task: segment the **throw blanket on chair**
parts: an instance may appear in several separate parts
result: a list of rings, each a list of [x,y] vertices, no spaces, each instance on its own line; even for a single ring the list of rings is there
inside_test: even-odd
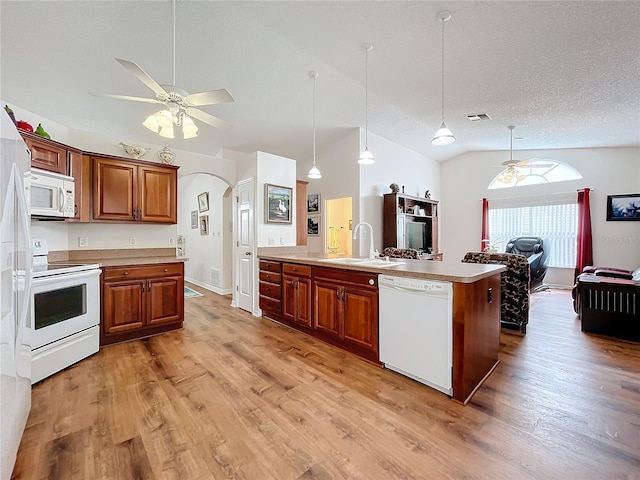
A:
[[[529,314],[529,289],[530,273],[528,260],[525,256],[517,254],[473,252],[467,252],[461,262],[466,263],[495,264],[504,264],[507,269],[501,276],[501,326],[509,329],[516,329],[525,335]]]

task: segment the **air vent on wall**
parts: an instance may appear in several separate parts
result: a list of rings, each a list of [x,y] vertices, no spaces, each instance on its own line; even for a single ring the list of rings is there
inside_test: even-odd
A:
[[[467,115],[467,117],[471,122],[482,121],[491,120],[491,117],[488,115],[483,113],[481,114],[477,114]]]

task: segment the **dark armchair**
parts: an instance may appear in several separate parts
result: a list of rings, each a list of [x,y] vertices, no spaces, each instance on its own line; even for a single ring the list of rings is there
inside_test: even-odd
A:
[[[542,283],[545,275],[546,275],[548,259],[548,250],[544,247],[542,238],[533,236],[522,236],[511,239],[506,245],[505,253],[519,254],[526,256],[530,267],[530,290],[535,291],[549,288]]]

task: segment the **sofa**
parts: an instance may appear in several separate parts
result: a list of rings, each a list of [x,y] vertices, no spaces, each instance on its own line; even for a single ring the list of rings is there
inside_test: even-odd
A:
[[[625,340],[640,341],[640,267],[634,270],[629,270],[609,267],[589,266],[584,268],[582,273],[577,278],[572,293],[574,310],[579,316],[581,323],[581,331],[588,333],[593,333],[611,336]]]
[[[529,294],[530,272],[529,263],[525,255],[504,253],[471,252],[467,252],[461,262],[466,263],[495,264],[504,264],[507,269],[501,276],[501,328],[508,330],[515,330],[525,335],[529,317]]]

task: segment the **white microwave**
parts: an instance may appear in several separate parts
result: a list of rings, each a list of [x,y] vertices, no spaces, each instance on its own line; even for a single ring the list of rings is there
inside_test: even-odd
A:
[[[60,218],[73,217],[75,214],[75,191],[74,178],[56,173],[38,169],[32,167],[31,172],[30,186],[28,196],[30,211],[31,215],[37,217],[62,217]]]

